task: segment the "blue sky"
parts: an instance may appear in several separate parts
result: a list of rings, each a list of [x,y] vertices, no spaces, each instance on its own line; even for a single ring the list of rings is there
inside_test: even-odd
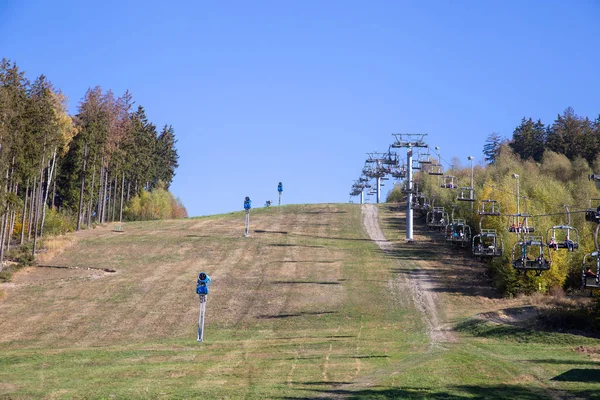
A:
[[[155,125],[171,124],[175,128],[180,165],[170,190],[184,201],[190,215],[205,215],[240,210],[245,196],[251,196],[256,207],[277,198],[277,182],[284,182],[284,203],[347,202],[352,180],[358,178],[367,152],[384,151],[393,140],[391,133],[428,133],[427,143],[440,147],[443,159],[474,157],[481,161],[485,138],[493,131],[509,138],[522,117],[540,118],[548,124],[569,105],[580,115],[595,117],[600,113],[600,23],[600,3],[596,1],[318,1],[105,1],[101,2],[5,0],[0,1],[0,56],[16,61],[31,80],[42,72],[69,97],[72,113],[88,88],[98,85],[121,95],[128,88]]]

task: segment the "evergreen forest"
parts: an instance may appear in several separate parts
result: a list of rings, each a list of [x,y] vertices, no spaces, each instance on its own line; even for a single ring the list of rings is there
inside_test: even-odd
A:
[[[120,96],[99,87],[90,88],[84,95],[77,108],[76,115],[69,115],[65,96],[43,74],[31,81],[15,62],[2,58],[0,68],[0,263],[7,257],[6,253],[18,248],[34,255],[40,236],[92,227],[93,224],[127,220],[174,218],[188,216],[183,204],[168,191],[178,165],[175,133],[173,127],[167,124],[160,129],[149,120],[143,107],[135,104],[131,93],[127,92]]]

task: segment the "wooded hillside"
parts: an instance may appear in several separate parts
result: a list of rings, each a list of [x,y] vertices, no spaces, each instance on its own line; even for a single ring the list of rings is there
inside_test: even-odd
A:
[[[66,97],[43,75],[30,81],[14,62],[2,58],[0,69],[0,262],[11,245],[22,244],[32,240],[34,253],[37,239],[43,235],[47,218],[59,219],[64,227],[72,223],[76,229],[98,223],[122,220],[126,206],[131,199],[158,188],[168,190],[178,165],[175,134],[172,126],[164,125],[160,132],[149,120],[142,105],[135,107],[132,95],[128,91],[119,97],[98,87],[91,88],[86,92],[78,106],[76,115],[68,115]],[[175,216],[186,215],[182,204],[171,196]]]

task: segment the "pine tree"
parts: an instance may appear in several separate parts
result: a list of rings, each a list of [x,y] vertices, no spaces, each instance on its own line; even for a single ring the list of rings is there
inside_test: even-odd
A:
[[[494,132],[487,136],[485,144],[483,148],[483,153],[485,156],[485,161],[489,164],[494,164],[495,161],[500,151],[501,146],[506,142],[506,139],[502,138],[498,133]]]

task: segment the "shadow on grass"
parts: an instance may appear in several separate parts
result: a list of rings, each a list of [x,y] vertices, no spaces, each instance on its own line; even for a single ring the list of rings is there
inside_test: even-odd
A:
[[[536,329],[513,325],[501,324],[493,324],[487,321],[479,319],[471,319],[458,324],[455,328],[456,331],[470,334],[476,337],[488,338],[502,340],[511,340],[516,342],[525,343],[563,344],[572,345],[580,345],[584,342],[597,343],[598,334],[594,332],[587,332],[583,331],[571,332],[564,330],[555,330],[536,327]]]
[[[536,363],[543,364],[566,365],[596,365],[600,366],[600,362],[592,361],[567,360],[555,359],[541,359],[537,360],[524,360],[521,362]]]
[[[337,285],[341,284],[339,282],[325,281],[274,281],[270,283],[277,284],[291,284],[289,285],[298,284],[309,284],[328,285]]]
[[[270,264],[285,263],[328,263],[328,264],[342,261],[344,260],[282,260],[278,261],[272,261],[268,263]]]
[[[329,399],[333,397],[341,397],[349,399],[412,399],[416,400],[435,399],[457,400],[476,399],[498,400],[513,399],[530,400],[564,398],[600,399],[600,392],[589,390],[555,390],[547,388],[539,388],[527,386],[504,385],[484,386],[465,385],[450,387],[451,392],[447,391],[434,390],[429,388],[382,388],[376,387],[367,389],[355,390],[340,388],[349,383],[346,382],[304,382],[299,385],[315,386],[315,389],[304,388],[298,390],[312,393],[295,397],[283,397],[283,399]],[[318,388],[322,386],[331,386],[331,389]]]
[[[317,311],[313,312],[309,312],[289,313],[273,315],[260,315],[256,318],[263,319],[278,319],[296,317],[306,316],[310,316],[314,315],[317,316],[328,314],[335,314],[338,312],[336,311]]]
[[[313,211],[297,212],[300,214],[347,214],[347,211],[331,211],[319,210],[315,210],[317,211]]]
[[[279,243],[272,243],[267,245],[277,247],[297,247],[316,248],[325,248],[325,246],[317,245],[305,245],[297,244]]]
[[[359,241],[370,242],[373,241],[369,238],[358,238],[338,237],[334,237],[318,235],[305,234],[301,233],[291,233],[287,231],[278,231],[258,230],[254,230],[255,233],[263,233],[280,234],[292,236],[297,237],[306,237],[318,239],[336,240],[351,241]]]
[[[600,369],[572,369],[551,379],[553,381],[583,382],[594,383],[600,383]]]

